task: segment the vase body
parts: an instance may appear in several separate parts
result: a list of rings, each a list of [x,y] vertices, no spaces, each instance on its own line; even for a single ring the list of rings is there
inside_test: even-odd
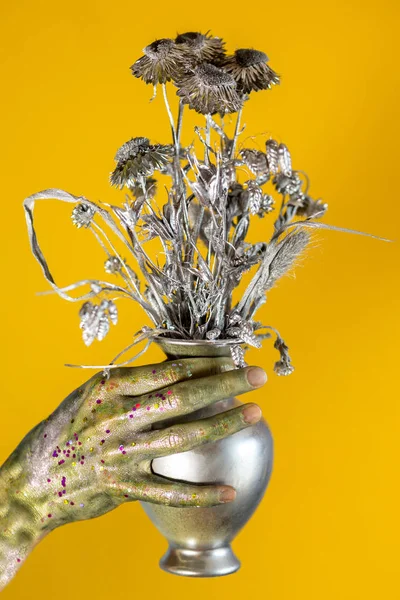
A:
[[[155,459],[152,464],[153,471],[162,476],[182,481],[203,484],[225,484],[233,486],[237,492],[235,501],[209,508],[191,507],[178,508],[142,502],[143,508],[154,524],[169,542],[169,548],[160,561],[160,567],[169,572],[180,575],[203,577],[220,576],[235,572],[241,567],[230,546],[232,540],[253,514],[264,494],[272,471],[273,451],[273,440],[267,425],[263,419],[256,424],[217,442],[206,444],[194,450]],[[160,340],[159,344],[170,358],[182,358],[190,356],[229,356],[229,345],[204,342],[178,342],[174,340]],[[179,422],[192,421],[208,417],[240,405],[240,401],[234,398],[227,398],[178,419]]]

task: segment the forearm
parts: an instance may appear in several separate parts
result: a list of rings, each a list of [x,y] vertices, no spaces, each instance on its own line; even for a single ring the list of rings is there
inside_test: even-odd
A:
[[[49,525],[41,517],[42,510],[41,499],[37,497],[33,497],[27,484],[26,471],[20,456],[21,450],[21,444],[0,469],[0,591],[9,583],[33,548],[49,531]]]

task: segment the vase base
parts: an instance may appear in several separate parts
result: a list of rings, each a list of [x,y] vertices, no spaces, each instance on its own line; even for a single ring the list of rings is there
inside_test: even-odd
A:
[[[219,547],[219,548],[204,550],[170,547],[160,561],[160,566],[163,570],[176,575],[195,577],[214,577],[227,575],[236,572],[240,567],[240,562],[233,552],[230,546]]]

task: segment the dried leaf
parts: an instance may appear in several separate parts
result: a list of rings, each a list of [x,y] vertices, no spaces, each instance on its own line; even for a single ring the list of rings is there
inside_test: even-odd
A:
[[[98,306],[90,302],[83,303],[79,313],[80,319],[80,326],[84,343],[88,346],[92,344],[95,339],[101,341],[107,334],[110,328],[110,323],[117,324],[118,318],[117,307],[111,300],[103,300]]]

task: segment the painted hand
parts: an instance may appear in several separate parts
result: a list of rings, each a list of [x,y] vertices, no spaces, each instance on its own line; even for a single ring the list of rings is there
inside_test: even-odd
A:
[[[4,518],[5,528],[0,534],[0,583],[9,579],[35,543],[54,528],[69,522],[100,516],[125,502],[137,499],[174,506],[210,506],[233,500],[236,492],[229,486],[192,485],[163,478],[152,472],[151,463],[154,458],[189,450],[202,444],[223,438],[257,422],[261,417],[261,410],[254,404],[247,404],[202,420],[169,425],[167,420],[185,415],[226,397],[241,394],[261,386],[265,381],[265,372],[255,367],[233,370],[231,360],[224,358],[193,358],[165,362],[154,365],[114,370],[108,380],[97,374],[63,401],[55,411],[28,434],[0,470],[0,517]],[[11,558],[11,572],[4,571],[3,557]],[[17,521],[24,533],[19,536],[14,526]]]

